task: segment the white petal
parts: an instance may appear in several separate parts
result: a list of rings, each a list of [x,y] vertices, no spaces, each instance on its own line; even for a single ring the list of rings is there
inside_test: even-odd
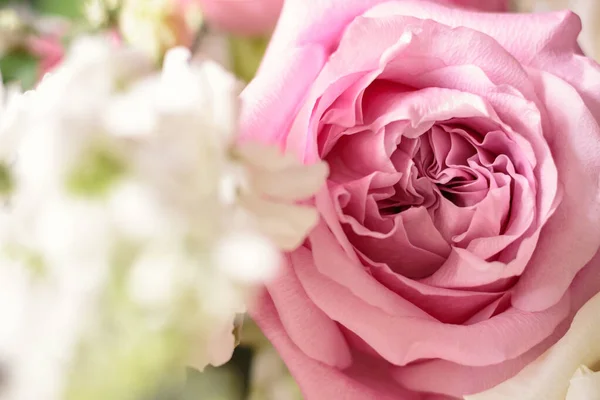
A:
[[[57,196],[46,201],[37,221],[37,244],[42,253],[58,263],[76,264],[75,260],[103,260],[107,256],[110,245],[110,235],[109,216],[103,208],[93,203],[84,201],[75,201]]]
[[[568,332],[553,347],[513,378],[483,393],[464,397],[468,400],[541,400],[565,400],[571,379],[577,369],[582,365],[590,367],[600,362],[600,341],[597,336],[600,331],[600,293],[583,306],[576,315]]]
[[[215,251],[215,262],[219,269],[232,279],[239,282],[254,284],[261,283],[273,278],[278,268],[281,261],[279,251],[270,241],[255,233],[243,232],[234,232],[224,237],[217,245]]]
[[[281,249],[287,251],[293,250],[303,243],[305,238],[318,221],[318,213],[314,208],[290,204],[275,202],[261,199],[254,196],[244,196],[241,200],[241,204],[256,220],[259,231],[271,239]]]
[[[258,170],[250,172],[250,178],[254,190],[259,193],[274,198],[284,200],[302,200],[313,196],[323,185],[328,174],[328,167],[326,163],[322,162],[307,166],[302,166],[290,167],[277,171],[262,171]]]
[[[141,82],[136,85],[128,92],[113,97],[104,115],[104,124],[106,129],[117,136],[133,136],[148,135],[156,129],[158,124],[158,117],[155,111],[153,101],[158,94],[154,85],[150,82]]]
[[[594,372],[585,366],[583,366],[577,370],[570,382],[570,386],[565,400],[600,400],[600,372]]]
[[[155,310],[167,307],[174,299],[177,292],[178,272],[181,269],[183,260],[178,255],[178,249],[172,249],[175,251],[170,252],[166,249],[160,250],[153,248],[143,254],[134,262],[129,279],[129,287],[132,298],[142,306],[154,308]]]
[[[212,127],[217,130],[216,134],[226,140],[231,140],[237,132],[238,126],[239,100],[239,96],[241,89],[241,85],[234,75],[229,72],[216,62],[209,60],[205,60],[200,63],[192,65],[199,77],[203,96],[204,117],[208,120],[212,121]]]
[[[153,192],[139,182],[131,181],[127,181],[119,184],[113,191],[109,201],[109,205],[116,228],[119,233],[131,239],[138,240],[142,240],[152,238],[163,237],[175,234],[173,227],[169,224],[168,217],[160,207]]]
[[[207,365],[220,366],[224,364],[230,360],[235,348],[235,338],[233,333],[235,316],[233,313],[226,322],[222,323],[213,321],[213,325],[208,327],[209,331],[206,336],[201,333],[197,336],[201,339],[193,343],[188,364],[198,370],[202,372]]]
[[[297,166],[302,165],[301,163],[292,156],[283,154],[279,148],[275,146],[268,146],[260,143],[252,142],[248,142],[236,146],[234,150],[235,155],[241,159],[243,163],[253,167],[268,170],[275,171]]]

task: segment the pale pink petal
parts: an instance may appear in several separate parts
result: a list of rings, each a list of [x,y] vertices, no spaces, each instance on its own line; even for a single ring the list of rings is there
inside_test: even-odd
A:
[[[306,355],[325,364],[339,368],[345,368],[351,364],[351,354],[343,336],[334,321],[330,319],[308,298],[287,258],[279,271],[278,277],[267,285],[270,295],[279,315],[282,324],[290,338]]]
[[[477,324],[466,326],[442,324],[426,316],[418,317],[413,306],[408,302],[401,308],[395,309],[393,314],[386,313],[384,310],[369,304],[355,294],[365,289],[369,285],[362,281],[348,282],[345,271],[338,270],[339,277],[329,278],[322,274],[317,268],[330,264],[334,259],[326,260],[331,254],[331,248],[319,255],[315,254],[315,263],[307,249],[301,248],[292,254],[291,260],[299,279],[311,300],[331,318],[354,332],[378,352],[383,358],[396,365],[404,365],[423,358],[440,358],[469,365],[480,366],[498,363],[518,356],[551,334],[568,313],[569,301],[568,295],[557,305],[541,313],[524,313],[519,310],[512,308],[501,314]],[[340,281],[351,286],[343,286]],[[404,328],[410,326],[409,330]]]
[[[539,64],[545,63],[551,59],[555,60],[560,53],[571,55],[578,52],[577,37],[581,29],[581,24],[579,19],[574,13],[567,11],[551,13],[527,14],[509,13],[483,13],[450,8],[431,2],[426,2],[415,0],[388,1],[370,10],[365,14],[371,17],[388,17],[392,15],[407,16],[423,19],[430,19],[453,28],[469,28],[484,33],[499,43],[503,48],[507,50],[524,65]],[[464,50],[468,50],[470,46],[461,45]],[[504,68],[504,65],[498,64],[497,68]]]
[[[280,144],[285,143],[286,133],[306,94],[310,85],[321,69],[325,59],[326,53],[325,49],[319,45],[288,49],[275,60],[263,63],[257,75],[248,85],[241,94],[242,106],[240,120],[240,141],[258,141],[269,144]]]
[[[539,94],[549,110],[550,129],[545,130],[546,138],[551,145],[559,176],[559,180],[564,189],[563,199],[552,217],[544,226],[535,252],[524,274],[516,287],[513,304],[524,310],[535,311],[544,309],[560,299],[575,275],[595,254],[600,244],[600,152],[600,129],[598,123],[586,108],[577,92],[565,82],[549,74],[532,72],[531,76]]]
[[[285,361],[290,371],[301,387],[304,397],[309,400],[315,399],[374,400],[397,400],[396,394],[392,391],[385,384],[371,387],[337,369],[321,363],[311,358],[301,351],[287,336],[271,299],[268,294],[265,293],[259,297],[255,308],[251,312],[252,317],[257,323]],[[416,395],[412,395],[398,388],[397,393],[405,395],[405,400],[421,400]]]

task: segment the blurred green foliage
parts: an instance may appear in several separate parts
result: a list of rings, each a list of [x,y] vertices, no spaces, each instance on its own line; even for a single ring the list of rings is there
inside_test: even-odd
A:
[[[241,37],[231,36],[229,41],[231,58],[232,60],[232,68],[237,76],[246,82],[249,82],[254,76],[259,66],[269,41],[269,37]]]
[[[12,82],[19,83],[23,88],[28,89],[34,86],[38,78],[38,68],[39,62],[36,57],[22,50],[14,50],[0,57],[0,71],[4,82]]]
[[[14,49],[0,56],[0,70],[3,82],[14,82],[19,84],[25,89],[29,89],[33,87],[39,78],[39,60],[33,55],[21,49]],[[0,8],[11,6],[23,6],[30,7],[37,12],[48,15],[55,15],[75,19],[81,17],[82,13],[82,8],[85,0],[0,0]]]
[[[33,7],[33,8],[42,13],[49,14],[59,15],[71,18],[76,18],[81,17],[83,6],[85,0],[28,0],[30,1],[22,0],[20,1],[24,3],[29,2]]]
[[[19,6],[22,5],[31,7],[36,10],[43,13],[50,14],[59,15],[71,18],[77,18],[81,16],[83,4],[84,4],[85,0],[0,0],[0,7],[15,5]]]
[[[166,400],[241,400],[247,397],[249,390],[249,378],[253,354],[252,346],[247,343],[236,349],[232,360],[221,368],[209,368],[203,373],[188,369],[187,382],[177,395],[165,395]],[[229,36],[229,50],[233,69],[237,76],[248,83],[254,77],[267,46],[269,37],[252,38]],[[19,82],[24,89],[33,88],[39,76],[39,61],[37,57],[21,49],[16,49],[0,55],[0,71],[5,82]],[[77,20],[83,17],[82,10],[86,0],[0,0],[0,8],[13,5],[21,5],[30,7],[39,14],[55,15]],[[149,356],[154,353],[148,351],[152,346],[159,347],[155,353],[167,358],[168,356],[161,347],[162,343],[141,343],[117,355],[111,354],[115,360],[119,356],[124,358],[126,368],[131,362],[146,361],[140,354]],[[105,172],[109,173],[118,172],[118,165],[109,164],[103,165],[100,172],[90,167],[85,170],[90,176],[78,176],[76,183],[90,189],[88,180],[97,181],[95,173]],[[84,390],[94,389],[94,385],[80,378],[80,385],[73,388],[73,398],[99,398],[106,393],[96,389],[94,397]],[[130,377],[120,369],[110,368],[111,374],[105,376],[105,383],[112,383],[107,388],[128,384]],[[0,169],[0,193],[7,183],[2,181],[3,177]],[[262,341],[260,333],[256,331],[255,335]],[[112,160],[99,160],[105,163]],[[82,370],[83,377],[87,371]]]
[[[231,58],[233,72],[245,82],[249,82],[254,76],[258,68],[269,41],[269,37],[247,37],[229,36],[229,50]],[[0,59],[0,68],[2,72],[4,81],[19,81],[26,88],[31,88],[35,83],[38,76],[37,70],[38,62],[33,56],[20,52],[3,55]],[[37,12],[44,15],[52,15],[64,17],[77,21],[83,17],[83,8],[86,0],[0,0],[0,7],[15,5],[22,5],[30,7]]]

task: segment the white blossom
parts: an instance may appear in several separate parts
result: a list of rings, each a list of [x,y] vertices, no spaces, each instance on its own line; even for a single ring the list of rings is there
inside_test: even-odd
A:
[[[280,254],[269,240],[253,232],[235,231],[225,236],[217,243],[215,251],[215,262],[223,272],[234,279],[247,284],[254,284],[267,281],[274,277],[280,262]]]
[[[328,168],[323,164],[306,166],[263,145],[236,145],[239,82],[218,64],[206,59],[193,60],[187,48],[174,48],[166,54],[162,71],[153,70],[153,60],[141,51],[115,47],[105,38],[91,37],[78,40],[63,63],[34,90],[23,95],[3,92],[0,119],[0,172],[6,172],[8,206],[0,210],[0,304],[0,318],[9,325],[0,335],[0,361],[6,358],[10,372],[6,400],[59,399],[76,383],[66,379],[72,373],[83,373],[79,366],[83,351],[98,351],[119,338],[102,332],[106,324],[131,324],[118,318],[135,318],[136,325],[125,328],[127,342],[134,344],[169,327],[179,329],[182,338],[189,338],[187,359],[195,368],[223,364],[230,358],[236,342],[234,326],[237,315],[244,313],[254,288],[276,275],[281,251],[299,246],[318,218],[311,206],[295,204],[313,195],[323,183]]]

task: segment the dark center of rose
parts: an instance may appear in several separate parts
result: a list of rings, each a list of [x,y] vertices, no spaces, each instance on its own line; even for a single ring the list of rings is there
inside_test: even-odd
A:
[[[478,134],[468,127],[450,124],[436,125],[418,138],[402,138],[391,158],[395,167],[402,175],[399,181],[393,186],[394,192],[391,196],[377,200],[381,215],[394,215],[415,207],[431,208],[436,206],[440,195],[460,207],[472,206],[484,198],[490,183],[482,174],[476,172],[482,167],[478,156],[482,149],[477,149],[471,141],[477,140]]]

